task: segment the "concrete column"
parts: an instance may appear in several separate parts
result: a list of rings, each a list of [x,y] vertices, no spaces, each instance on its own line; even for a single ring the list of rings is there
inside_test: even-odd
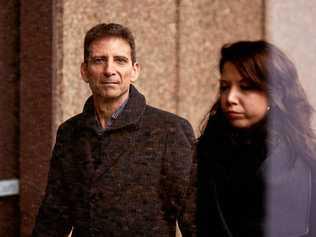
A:
[[[312,105],[316,108],[316,71],[315,67],[316,55],[316,40],[315,42],[316,34],[315,28],[316,16],[316,2],[308,0],[290,0],[286,1],[276,0],[266,0],[266,36],[268,40],[275,44],[284,51],[295,64],[297,68],[300,80]],[[316,118],[314,115],[313,126],[316,130]]]

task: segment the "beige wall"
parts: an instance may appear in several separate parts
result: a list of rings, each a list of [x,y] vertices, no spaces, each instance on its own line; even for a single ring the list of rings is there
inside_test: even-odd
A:
[[[281,48],[293,61],[298,69],[299,77],[312,105],[316,108],[316,75],[315,71],[316,53],[316,33],[315,29],[316,15],[316,1],[304,0],[289,0],[285,1],[277,0],[266,0],[266,20],[265,24],[266,28],[266,38]],[[314,115],[313,127],[316,129],[316,118]]]
[[[142,66],[141,77],[135,84],[145,95],[149,104],[176,113],[189,119],[197,133],[202,118],[214,100],[216,90],[218,50],[222,44],[236,40],[263,38],[263,5],[262,0],[237,0],[233,1],[225,0],[201,0],[197,1],[185,0],[146,0],[140,1],[134,0],[126,1],[122,0],[102,1],[83,1],[60,0],[56,12],[57,27],[55,32],[57,45],[57,68],[55,94],[55,126],[71,116],[81,111],[83,103],[90,92],[87,85],[80,78],[79,69],[83,56],[82,44],[85,32],[94,25],[101,22],[116,22],[129,26],[136,37],[138,59]]]
[[[195,1],[187,0],[182,0],[180,3],[179,40],[180,53],[179,60],[179,95],[178,114],[179,114],[189,119],[193,125],[198,135],[201,122],[209,110],[212,102],[213,104],[217,91],[217,81],[219,77],[217,67],[219,56],[219,50],[223,44],[239,40],[253,40],[263,38],[263,0],[254,0],[250,1],[246,0],[212,0],[214,1],[204,0]]]

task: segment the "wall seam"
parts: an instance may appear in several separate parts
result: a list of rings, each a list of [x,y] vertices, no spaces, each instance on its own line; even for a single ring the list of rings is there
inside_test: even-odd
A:
[[[180,105],[180,64],[181,60],[180,53],[180,38],[181,40],[180,31],[180,8],[181,0],[176,0],[176,11],[175,15],[176,19],[175,26],[176,24],[176,35],[175,44],[176,50],[175,48],[176,56],[176,60],[175,64],[176,70],[176,74],[175,93],[175,98],[176,106],[175,110],[176,114],[178,114],[180,109],[179,107]]]

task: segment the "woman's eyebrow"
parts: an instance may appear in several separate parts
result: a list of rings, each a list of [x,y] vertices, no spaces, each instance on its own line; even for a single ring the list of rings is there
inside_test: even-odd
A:
[[[252,83],[254,82],[250,79],[245,77],[242,77],[239,81],[239,82],[244,83]]]

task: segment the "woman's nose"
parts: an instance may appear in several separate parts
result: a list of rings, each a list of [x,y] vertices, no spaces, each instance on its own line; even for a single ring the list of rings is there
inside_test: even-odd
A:
[[[235,89],[237,88],[233,88],[234,87],[230,88],[230,89],[227,94],[227,102],[230,104],[236,104],[238,103],[238,99],[239,95],[238,90]]]

